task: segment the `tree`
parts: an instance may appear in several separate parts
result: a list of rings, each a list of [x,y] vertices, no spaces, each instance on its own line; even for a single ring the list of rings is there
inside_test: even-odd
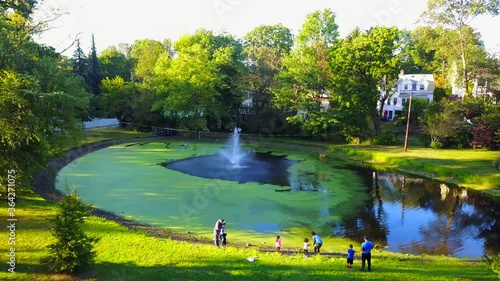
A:
[[[108,78],[112,79],[118,76],[122,78],[126,81],[130,81],[131,75],[134,65],[133,61],[124,54],[118,50],[116,46],[112,46],[102,51],[99,55],[99,59],[101,66],[102,74],[103,78]]]
[[[459,50],[461,63],[461,72],[462,84],[467,97],[470,93],[468,88],[470,79],[468,69],[469,69],[468,62],[467,33],[470,28],[469,24],[478,16],[486,14],[497,15],[499,14],[500,0],[429,0],[427,4],[427,10],[422,15],[425,21],[433,25],[441,25],[445,27],[450,27],[458,32],[458,40],[460,48]]]
[[[20,14],[23,17],[29,19],[32,14],[35,7],[38,3],[38,0],[0,0],[0,13],[3,14],[10,9],[11,9],[15,12]]]
[[[84,204],[81,198],[77,196],[76,192],[72,190],[72,193],[64,197],[61,203],[59,212],[53,220],[53,226],[51,230],[52,234],[56,239],[55,243],[49,245],[50,255],[45,261],[52,271],[56,272],[73,273],[79,272],[93,263],[96,254],[93,248],[98,239],[94,237],[88,237],[82,228],[85,218],[91,215],[91,206]]]
[[[150,82],[153,77],[153,70],[158,60],[162,54],[170,54],[170,44],[168,40],[163,43],[155,40],[147,39],[137,40],[132,44],[130,51],[130,58],[135,61],[134,73],[134,80],[141,82]]]
[[[376,27],[362,33],[358,29],[354,31],[344,39],[338,42],[338,47],[334,50],[331,64],[335,74],[333,78],[334,84],[332,100],[332,107],[341,118],[342,133],[347,137],[357,136],[367,128],[367,120],[371,119],[374,123],[375,130],[378,131],[380,124],[380,118],[376,116],[382,116],[382,107],[377,111],[377,103],[382,104],[393,94],[392,90],[398,77],[404,57],[402,53],[404,46],[402,40],[404,33],[393,27]],[[378,89],[383,89],[382,94]]]
[[[275,95],[273,102],[276,107],[292,114],[286,119],[292,123],[300,124],[304,132],[315,134],[329,132],[331,124],[335,121],[326,110],[328,106],[328,99],[330,95],[332,71],[330,64],[333,47],[339,35],[338,26],[335,22],[335,14],[331,11],[326,9],[308,14],[300,32],[295,39],[295,47],[283,60],[283,68],[276,78],[276,83],[272,91]]]
[[[6,52],[0,52],[0,117],[0,156],[0,170],[15,169],[20,181],[20,188],[28,188],[32,178],[36,171],[44,165],[49,158],[59,155],[67,145],[78,141],[81,137],[81,118],[87,110],[88,102],[82,80],[65,67],[63,58],[50,47],[39,45],[31,39],[29,32],[7,20],[4,15],[0,13],[0,48]]]
[[[100,62],[97,56],[97,53],[95,45],[94,35],[92,35],[91,45],[91,49],[90,53],[88,57],[88,71],[86,77],[86,82],[89,87],[91,93],[97,96],[100,92],[100,86],[102,78],[102,75]]]
[[[87,59],[82,49],[81,48],[79,39],[77,39],[75,49],[72,60],[72,65],[73,71],[74,73],[79,75],[84,78],[87,76],[88,70],[88,64]]]
[[[256,28],[245,35],[244,49],[246,56],[246,65],[248,69],[245,79],[249,85],[251,90],[252,106],[250,115],[252,116],[249,121],[250,131],[257,132],[262,130],[271,129],[266,126],[271,118],[276,117],[276,111],[271,103],[273,96],[271,89],[274,85],[274,79],[281,69],[284,56],[288,55],[293,45],[293,38],[290,30],[282,25],[266,26],[263,25]]]
[[[471,130],[472,140],[470,144],[473,148],[480,147],[496,150],[500,148],[500,104],[494,104],[488,101],[484,102],[481,98],[477,98],[472,101],[476,101],[475,107],[479,110],[465,117],[470,120],[473,125]],[[471,106],[465,106],[469,108]],[[474,104],[472,104],[473,108]]]
[[[170,67],[157,74],[162,82],[162,91],[160,95],[162,100],[157,103],[154,109],[161,109],[165,117],[179,120],[180,124],[183,128],[194,130],[209,130],[208,123],[220,126],[223,118],[231,109],[228,104],[224,104],[224,95],[230,95],[239,89],[236,81],[231,81],[231,75],[238,74],[238,67],[233,64],[238,61],[238,51],[241,55],[241,48],[236,45],[232,39],[213,35],[212,31],[202,30],[197,30],[194,35],[185,35],[175,42],[176,57],[170,62]],[[238,99],[233,104],[238,107],[242,100]],[[234,89],[229,88],[234,85]]]
[[[461,103],[458,101],[449,101],[444,99],[439,102],[431,103],[425,112],[424,119],[424,132],[430,136],[431,147],[436,148],[440,148],[445,146],[449,146],[453,144],[463,145],[463,144],[468,133],[467,125],[463,117],[463,111],[461,107]]]
[[[424,99],[416,98],[412,98],[412,105],[410,117],[410,125],[417,127],[421,127],[423,124],[424,120],[423,120],[426,109],[428,106],[428,102]],[[407,120],[409,104],[409,101],[407,101],[403,104],[402,119]]]

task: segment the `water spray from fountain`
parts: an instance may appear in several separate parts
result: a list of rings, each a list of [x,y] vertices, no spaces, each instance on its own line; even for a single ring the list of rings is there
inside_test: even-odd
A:
[[[240,167],[242,159],[249,154],[241,149],[240,138],[241,128],[234,128],[233,132],[231,136],[228,140],[228,145],[226,149],[221,150],[221,154],[231,163],[233,167]]]

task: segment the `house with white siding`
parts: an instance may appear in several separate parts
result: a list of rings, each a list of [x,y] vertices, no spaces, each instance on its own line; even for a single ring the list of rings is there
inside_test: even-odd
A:
[[[383,113],[387,120],[392,120],[395,116],[400,115],[403,109],[403,105],[410,97],[424,99],[429,103],[433,101],[433,92],[435,87],[433,74],[406,74],[402,71],[399,76],[399,78],[396,82],[395,87],[392,91],[394,94],[387,98],[383,106]],[[381,90],[381,94],[383,95],[386,93]]]

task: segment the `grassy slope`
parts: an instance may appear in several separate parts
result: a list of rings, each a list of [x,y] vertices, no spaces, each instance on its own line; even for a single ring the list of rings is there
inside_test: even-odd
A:
[[[17,212],[18,222],[16,232],[16,275],[7,273],[8,266],[4,263],[0,272],[0,280],[139,280],[324,280],[357,280],[361,279],[372,280],[498,280],[498,277],[485,262],[444,257],[412,256],[375,251],[373,261],[375,273],[362,273],[355,270],[349,274],[344,267],[345,257],[313,257],[306,260],[299,255],[289,257],[276,254],[259,253],[254,250],[233,248],[217,249],[209,245],[200,245],[173,241],[169,239],[153,238],[144,233],[131,231],[115,223],[96,217],[89,218],[85,226],[90,235],[101,237],[96,247],[97,255],[96,263],[90,270],[75,278],[58,274],[48,274],[45,267],[40,264],[40,258],[49,255],[47,246],[54,241],[49,232],[50,219],[56,213],[57,204],[46,201],[34,194],[25,194],[20,197],[17,204]],[[3,254],[8,252],[8,243],[0,243],[0,250]],[[250,264],[245,258],[256,255],[257,261]],[[97,140],[110,139],[101,133],[97,133]],[[355,260],[355,267],[359,269],[360,261]],[[6,210],[6,203],[2,201],[1,208]],[[347,244],[352,241],[339,241],[339,244]],[[121,133],[115,132],[117,138],[121,138]],[[5,222],[5,212],[0,219]]]
[[[89,235],[101,237],[96,247],[97,253],[96,263],[93,268],[74,279],[106,280],[333,280],[357,280],[361,279],[372,280],[496,280],[497,277],[486,264],[480,261],[472,261],[443,257],[422,257],[401,255],[375,251],[373,265],[375,272],[371,273],[359,272],[360,260],[355,261],[355,270],[349,274],[345,268],[345,257],[328,258],[317,256],[306,259],[299,255],[285,256],[274,253],[260,253],[250,249],[235,248],[217,249],[210,245],[193,244],[151,237],[144,233],[131,231],[110,221],[95,217],[89,217],[85,226]],[[15,275],[7,273],[5,269],[0,272],[0,280],[68,280],[73,278],[63,275],[47,274],[45,268],[39,264],[39,259],[49,254],[47,247],[53,240],[49,232],[49,220],[56,212],[56,204],[41,199],[36,195],[26,195],[18,201],[20,207],[18,211],[19,227],[16,234],[18,243],[16,248],[18,262]],[[247,258],[256,255],[256,262],[250,263]],[[4,242],[0,249],[4,254],[7,250]]]
[[[455,149],[445,150],[438,150],[427,148],[409,148],[407,152],[403,151],[402,147],[394,146],[374,146],[352,145],[344,145],[342,146],[331,146],[330,151],[343,152],[352,157],[370,160],[372,164],[385,168],[396,168],[400,170],[422,175],[441,180],[451,182],[474,189],[487,191],[493,194],[500,196],[500,171],[494,167],[493,162],[500,157],[499,151],[471,150],[459,150]]]

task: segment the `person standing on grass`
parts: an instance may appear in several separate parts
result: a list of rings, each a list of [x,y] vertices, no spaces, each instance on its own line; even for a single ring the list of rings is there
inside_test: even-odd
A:
[[[314,248],[314,252],[319,254],[320,253],[320,249],[323,243],[323,241],[319,235],[317,235],[313,230],[311,233],[313,240]]]
[[[214,230],[215,246],[219,247],[220,237],[221,230],[223,226],[224,222],[225,223],[224,219],[218,219],[216,223],[215,222]]]
[[[374,245],[374,244],[371,240],[370,242],[368,236],[364,236],[364,241],[361,245],[362,255],[362,267],[361,271],[364,271],[365,269],[365,262],[366,262],[368,267],[367,268],[368,272],[372,271],[371,270],[371,250],[373,249]]]
[[[278,236],[277,234],[276,239],[275,245],[277,252],[281,252],[280,251],[282,244],[282,240],[279,234]]]
[[[353,245],[351,244],[350,243],[349,248],[347,251],[347,261],[346,259],[347,268],[350,270],[348,271],[352,270],[352,267],[355,254],[355,250],[353,249]]]
[[[309,244],[309,240],[310,239],[306,238],[304,240],[303,252],[304,250],[304,257],[308,257],[308,250]]]

